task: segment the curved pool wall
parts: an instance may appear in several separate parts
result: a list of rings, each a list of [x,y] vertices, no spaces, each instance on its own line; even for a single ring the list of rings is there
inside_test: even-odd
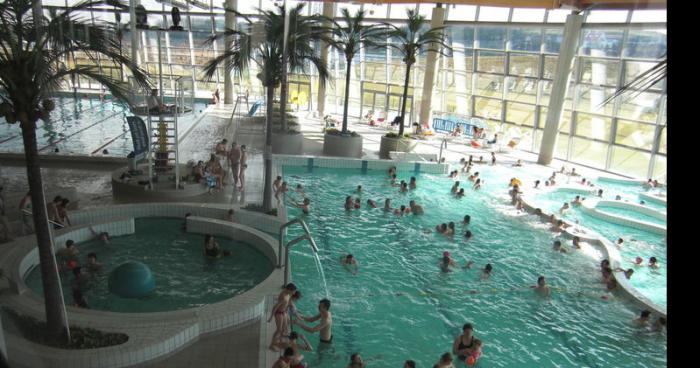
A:
[[[128,335],[130,340],[120,345],[96,349],[74,350],[57,349],[34,343],[9,333],[5,334],[9,359],[20,366],[35,367],[123,367],[143,363],[175,352],[207,333],[256,321],[262,320],[266,312],[266,305],[270,300],[269,295],[276,295],[283,281],[282,270],[274,268],[271,274],[262,282],[251,289],[230,299],[196,308],[166,312],[144,313],[120,313],[67,307],[70,325],[95,328],[107,332],[120,332]],[[230,206],[163,203],[114,206],[72,212],[71,217],[76,219],[73,227],[55,232],[55,245],[63,244],[68,237],[78,242],[89,239],[92,235],[89,229],[90,224],[97,231],[107,231],[115,235],[134,233],[134,217],[180,217],[189,212],[193,214],[187,220],[187,232],[208,233],[238,240],[253,246],[267,257],[274,266],[277,261],[277,242],[272,236],[264,232],[279,229],[279,220],[270,216],[240,210],[238,217],[245,223],[254,223],[258,229],[242,224],[236,224],[222,220]],[[8,276],[13,292],[0,297],[2,304],[39,319],[44,319],[44,307],[42,298],[27,288],[23,276],[38,263],[38,253],[34,236],[26,236],[3,245],[0,267]]]
[[[621,216],[601,211],[598,207],[610,207],[624,209],[634,211],[665,221],[667,220],[667,216],[659,211],[644,206],[626,202],[605,200],[589,200],[584,202],[580,205],[583,212],[615,224],[627,226],[663,235],[667,235],[667,227],[662,225]]]
[[[580,233],[565,232],[569,237],[578,236],[582,240],[598,246],[603,252],[604,258],[609,259],[613,269],[621,267],[621,256],[619,251],[614,244],[601,235],[583,227],[563,219],[561,220],[570,227],[576,227],[584,231]],[[667,317],[667,309],[653,302],[633,287],[626,278],[623,271],[615,271],[613,274],[622,293],[628,297],[640,307],[651,310],[655,315],[660,316]],[[573,192],[590,194],[590,190],[568,186],[566,187],[556,187],[541,191],[538,195],[548,192],[556,191]],[[539,207],[532,205],[533,195],[525,195],[520,198],[522,198],[523,208],[529,213],[534,214]],[[543,213],[539,216],[543,221],[548,222],[552,213],[548,213],[540,209]]]

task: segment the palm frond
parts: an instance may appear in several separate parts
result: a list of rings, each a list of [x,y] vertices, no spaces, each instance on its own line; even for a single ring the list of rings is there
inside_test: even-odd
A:
[[[626,84],[618,89],[610,96],[598,105],[597,108],[600,108],[605,105],[618,98],[623,97],[622,102],[624,102],[634,98],[647,91],[667,77],[667,59],[664,55],[662,60],[661,60],[651,68],[642,73]]]

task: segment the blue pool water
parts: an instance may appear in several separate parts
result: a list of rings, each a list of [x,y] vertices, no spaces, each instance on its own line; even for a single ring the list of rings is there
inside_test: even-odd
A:
[[[85,98],[75,99],[71,97],[58,97],[53,99],[57,106],[51,113],[49,123],[42,120],[37,121],[37,141],[39,152],[43,154],[54,154],[55,147],[59,149],[58,155],[103,155],[103,150],[107,148],[108,156],[124,157],[133,150],[131,135],[125,117],[130,114],[128,108],[122,103],[113,102],[109,99],[104,102],[94,98]],[[0,117],[0,152],[11,152],[20,153],[24,151],[20,127],[16,124],[7,124],[4,118]],[[182,115],[178,120],[178,130],[181,136],[194,123],[206,106],[204,103],[195,103],[194,112]]]
[[[320,248],[319,254],[327,280],[334,321],[332,347],[306,354],[311,367],[346,367],[351,353],[360,352],[370,367],[400,367],[406,359],[414,359],[420,367],[431,367],[444,352],[451,351],[452,343],[466,321],[474,323],[476,337],[484,341],[483,355],[477,367],[660,367],[666,365],[666,337],[632,327],[629,322],[639,311],[622,297],[599,298],[605,293],[598,270],[599,254],[580,252],[564,254],[551,252],[551,242],[558,237],[532,216],[519,213],[510,205],[506,180],[513,176],[511,168],[478,166],[486,183],[479,192],[468,186],[466,198],[456,199],[449,194],[453,181],[441,175],[417,174],[418,189],[402,194],[388,183],[385,172],[370,172],[364,175],[354,170],[315,169],[311,174],[300,168],[284,167],[284,175],[291,188],[301,183],[312,202],[311,215],[303,215],[299,209],[288,206],[289,218],[301,216],[308,224]],[[304,315],[316,315],[318,300],[326,296],[309,247],[299,243],[291,252],[293,279],[304,295],[297,306]],[[394,208],[415,199],[425,210],[425,215],[400,217],[370,208],[364,203],[370,197],[381,206],[385,198],[391,198]],[[443,251],[450,251],[460,267],[470,260],[476,262],[472,269],[457,269],[447,274],[440,272],[438,264]],[[543,274],[554,289],[551,300],[539,299],[529,287]],[[440,234],[423,232],[439,223],[455,221],[458,234],[452,240]],[[353,276],[339,264],[339,257],[351,252],[360,263],[359,275]],[[346,212],[342,206],[347,195],[361,196],[362,209]],[[480,282],[478,274],[487,262],[495,267],[490,280]],[[472,223],[465,228],[459,222],[466,213],[472,216]],[[468,228],[475,235],[465,242],[460,235]],[[400,172],[398,178],[408,180],[412,173]],[[353,192],[358,184],[363,186],[363,194]],[[290,237],[301,233],[296,229],[290,229]],[[308,338],[317,348],[317,336]]]
[[[233,255],[212,261],[202,255],[204,234],[185,233],[182,229],[182,219],[166,218],[136,218],[136,234],[114,237],[107,246],[96,240],[78,244],[78,262],[85,265],[88,252],[96,252],[99,262],[103,264],[103,271],[89,278],[88,287],[84,293],[90,308],[118,312],[156,312],[192,308],[225,300],[248,290],[264,280],[271,273],[273,266],[267,257],[250,245],[220,237],[215,238],[222,248],[230,251]],[[137,261],[145,264],[151,269],[155,282],[155,290],[144,298],[123,298],[111,293],[108,288],[108,277],[111,270],[128,261]],[[36,268],[27,275],[25,281],[29,288],[39,295],[43,295],[40,270]],[[74,275],[66,271],[61,273],[64,296],[67,304],[72,304],[71,283]]]
[[[666,307],[667,291],[666,262],[667,254],[665,236],[631,227],[615,224],[582,212],[578,207],[573,207],[563,217],[571,221],[578,220],[581,225],[597,232],[613,242],[622,237],[625,242],[620,250],[624,268],[635,268],[635,273],[629,282],[644,295],[657,304]],[[577,193],[572,193],[555,191],[534,197],[534,205],[540,206],[545,212],[558,214],[559,209],[565,201],[571,201]],[[645,220],[655,223],[665,224],[664,222],[656,219],[651,220],[649,216],[637,214],[627,210],[607,207],[601,207],[601,211],[617,215]],[[633,261],[637,255],[645,259],[645,265],[651,256],[655,256],[660,262],[660,269],[651,269],[647,267],[634,266]]]

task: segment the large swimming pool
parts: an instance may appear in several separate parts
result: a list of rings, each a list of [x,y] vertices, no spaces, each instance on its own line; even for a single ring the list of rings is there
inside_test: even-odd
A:
[[[311,174],[304,168],[284,167],[284,176],[292,188],[301,183],[312,202],[311,215],[303,215],[299,209],[288,206],[289,218],[300,216],[308,223],[320,249],[319,253],[327,280],[334,321],[332,346],[306,354],[311,367],[346,367],[351,353],[360,352],[370,367],[400,367],[406,359],[414,359],[420,367],[431,367],[443,352],[451,351],[452,343],[466,321],[474,324],[476,337],[484,341],[483,355],[477,367],[666,367],[666,340],[664,336],[635,328],[629,323],[640,311],[622,297],[600,298],[605,293],[598,269],[601,254],[595,250],[562,254],[551,251],[552,241],[558,237],[532,216],[519,213],[510,205],[507,183],[513,172],[511,168],[476,165],[486,183],[480,191],[473,191],[464,176],[460,179],[467,195],[457,200],[449,193],[454,180],[441,175],[417,174],[418,189],[403,194],[390,185],[385,172],[362,174],[357,170],[317,169]],[[326,296],[309,247],[299,243],[291,252],[293,279],[304,295],[298,306],[305,315],[316,315],[318,300]],[[400,217],[381,211],[384,198],[391,198],[394,208],[415,199],[425,210],[425,215]],[[456,269],[450,273],[442,273],[438,266],[443,251],[449,251],[461,267],[469,260],[474,261],[473,269]],[[529,288],[543,274],[553,288],[552,300],[542,300]],[[457,222],[457,234],[452,240],[440,234],[426,233],[441,222]],[[340,265],[339,257],[351,252],[360,263],[359,275],[353,276]],[[342,206],[347,195],[362,198],[362,208],[347,213]],[[479,271],[487,262],[493,265],[493,276],[488,281],[479,281]],[[381,208],[369,209],[365,203],[368,197],[377,201]],[[459,223],[466,213],[471,216],[471,225],[464,227]],[[475,235],[466,242],[461,236],[467,228]],[[408,180],[413,173],[399,172],[399,179]],[[363,193],[355,193],[356,185],[362,185]],[[318,336],[309,338],[317,348]],[[290,230],[290,235],[299,235],[298,230]]]
[[[202,253],[204,234],[185,233],[182,229],[183,219],[167,218],[136,218],[136,234],[114,237],[107,246],[96,240],[78,244],[80,264],[84,264],[88,253],[95,252],[104,270],[90,278],[84,293],[90,308],[118,312],[156,312],[192,308],[225,300],[252,288],[264,280],[273,271],[273,266],[265,255],[249,245],[221,237],[215,237],[221,248],[231,251],[232,255],[215,260],[206,259]],[[148,265],[153,273],[156,288],[149,296],[141,298],[123,298],[109,292],[107,279],[111,270],[126,261],[138,261]],[[25,279],[27,286],[39,295],[43,295],[40,271],[37,266]],[[64,297],[67,304],[72,304],[71,283],[73,275],[68,271],[61,273]]]
[[[37,121],[37,141],[39,152],[45,154],[103,156],[110,156],[123,157],[133,150],[132,138],[125,117],[130,114],[128,108],[122,103],[113,102],[109,99],[103,102],[94,98],[55,97],[56,108],[51,112],[49,123],[42,120]],[[21,130],[17,124],[7,124],[4,118],[0,117],[0,152],[7,152],[20,153],[24,152]],[[204,103],[196,103],[193,112],[182,115],[178,121],[178,131],[181,136],[194,123],[206,106]],[[60,151],[55,154],[55,148]],[[102,153],[106,148],[107,154]]]

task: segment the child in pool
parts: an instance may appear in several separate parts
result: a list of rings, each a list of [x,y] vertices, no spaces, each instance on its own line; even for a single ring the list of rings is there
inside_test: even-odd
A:
[[[469,355],[465,361],[465,362],[468,366],[472,366],[476,364],[476,362],[480,357],[482,353],[481,349],[482,345],[483,344],[481,340],[475,338],[473,341],[473,346],[471,355]]]

